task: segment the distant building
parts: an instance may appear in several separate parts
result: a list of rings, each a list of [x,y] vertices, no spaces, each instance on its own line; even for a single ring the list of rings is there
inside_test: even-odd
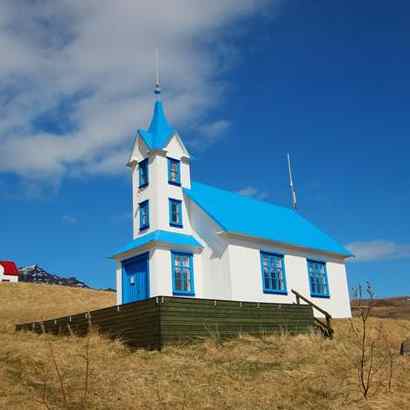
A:
[[[153,115],[149,128],[138,132],[128,164],[131,170],[133,205],[132,221],[133,225],[133,240],[115,252],[117,287],[117,303],[122,304],[157,296],[172,296],[244,301],[283,303],[295,303],[295,296],[290,290],[295,290],[337,318],[351,317],[345,262],[351,255],[350,251],[308,221],[293,209],[249,198],[211,186],[191,181],[191,157],[179,134],[169,123],[164,112],[162,101],[158,98],[155,103]],[[248,141],[248,146],[243,148],[252,152],[252,141]],[[207,164],[210,168],[214,166],[210,157]],[[260,176],[266,178],[266,173]]]
[[[18,282],[19,280],[19,272],[15,263],[11,261],[0,261],[0,282]]]

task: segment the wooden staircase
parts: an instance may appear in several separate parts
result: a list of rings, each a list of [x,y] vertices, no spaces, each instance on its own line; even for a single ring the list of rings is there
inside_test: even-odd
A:
[[[325,338],[333,339],[334,330],[331,325],[331,321],[332,317],[328,312],[321,308],[299,293],[293,289],[291,291],[296,297],[296,304],[301,305],[301,300],[303,301],[314,309],[323,314],[325,321],[314,317],[314,323],[316,327],[322,334]]]

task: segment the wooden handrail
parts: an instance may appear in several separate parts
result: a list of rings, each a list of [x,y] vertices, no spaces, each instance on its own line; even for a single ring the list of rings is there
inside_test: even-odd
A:
[[[326,323],[322,322],[318,318],[314,318],[317,323],[321,326],[321,330],[324,331],[325,336],[330,337],[328,338],[333,338],[334,329],[331,326],[331,320],[332,318],[330,314],[326,311],[318,306],[302,295],[293,289],[291,289],[291,292],[296,296],[296,300],[297,304],[300,304],[300,300],[302,300],[324,315],[326,319]]]
[[[329,313],[318,306],[302,295],[296,291],[292,289],[291,292],[294,293],[298,301],[299,298],[306,302],[306,303],[310,305],[327,317],[330,317],[331,319],[331,315]],[[298,304],[300,304],[299,301]]]

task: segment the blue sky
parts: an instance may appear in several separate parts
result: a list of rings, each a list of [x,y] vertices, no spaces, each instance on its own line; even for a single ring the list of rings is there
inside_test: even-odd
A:
[[[410,66],[408,17],[410,5],[400,0],[388,5],[381,1],[239,1],[198,2],[170,1],[162,9],[125,0],[120,8],[107,1],[72,2],[45,1],[42,8],[32,2],[5,2],[0,6],[0,49],[9,56],[0,69],[0,210],[1,220],[0,259],[13,259],[20,265],[37,263],[52,272],[76,276],[96,287],[114,287],[114,266],[108,255],[131,238],[131,190],[126,161],[136,130],[147,125],[153,105],[154,48],[160,46],[163,98],[169,121],[177,128],[193,155],[192,178],[279,204],[289,204],[286,152],[292,153],[300,213],[357,253],[357,261],[348,264],[349,286],[370,281],[379,296],[410,294],[409,268],[410,256],[410,187],[409,154]],[[18,11],[24,3],[24,18]],[[19,20],[19,32],[13,28]]]

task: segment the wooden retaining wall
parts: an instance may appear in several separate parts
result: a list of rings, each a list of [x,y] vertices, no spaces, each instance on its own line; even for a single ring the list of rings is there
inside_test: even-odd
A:
[[[50,320],[16,325],[16,330],[24,330],[42,333],[86,335],[90,326],[97,327],[99,331],[113,338],[118,338],[132,347],[142,347],[154,349],[159,349],[166,344],[201,338],[212,337],[224,338],[236,336],[242,333],[258,335],[285,331],[291,333],[304,333],[312,331],[314,321],[312,307],[307,305],[244,302],[172,297],[155,297],[146,300]]]

